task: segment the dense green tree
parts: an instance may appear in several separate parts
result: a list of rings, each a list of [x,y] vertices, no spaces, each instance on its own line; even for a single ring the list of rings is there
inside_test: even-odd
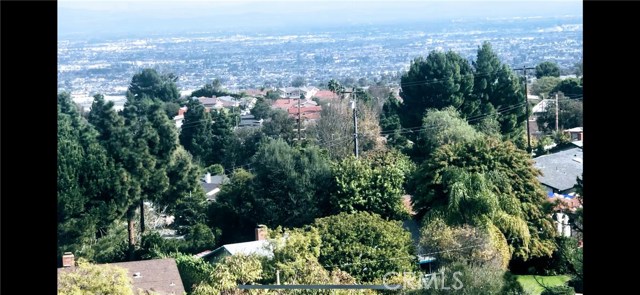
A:
[[[175,253],[174,256],[185,290],[188,294],[192,294],[192,289],[197,285],[207,280],[213,273],[215,269],[214,265],[211,264],[205,260],[196,257],[192,255],[183,254],[179,253]]]
[[[206,225],[201,223],[197,223],[189,228],[185,235],[185,240],[188,241],[188,248],[184,250],[189,253],[198,253],[205,250],[209,250],[216,245],[216,240],[214,232]]]
[[[197,295],[232,294],[243,294],[248,292],[236,288],[240,284],[254,284],[259,282],[263,276],[261,259],[257,256],[253,255],[248,256],[239,254],[225,257],[222,261],[216,264],[206,280],[196,285],[193,289],[192,294]]]
[[[160,74],[154,69],[147,68],[134,75],[128,89],[128,95],[136,99],[140,99],[144,97],[155,99],[165,102],[170,102],[178,100],[180,96],[176,85],[177,77],[172,74]]]
[[[127,172],[129,177],[128,184],[125,191],[118,193],[125,196],[130,203],[126,215],[128,222],[130,259],[134,256],[136,234],[134,228],[134,219],[136,215],[136,209],[140,207],[140,234],[144,233],[145,229],[144,201],[148,201],[160,205],[173,205],[186,196],[186,193],[194,191],[198,188],[198,184],[193,180],[183,179],[193,175],[193,168],[188,157],[174,153],[178,146],[178,137],[174,125],[164,111],[162,103],[147,96],[137,97],[130,92],[124,110],[119,114],[114,111],[111,103],[105,103],[102,97],[97,95],[88,118],[100,133],[99,139],[117,165]],[[189,168],[185,176],[176,176],[175,169]]]
[[[559,77],[560,75],[560,70],[557,64],[553,62],[546,61],[537,65],[535,69],[537,79],[548,76],[555,77]]]
[[[221,244],[241,242],[254,239],[254,230],[258,222],[254,217],[254,211],[257,206],[253,189],[253,181],[255,176],[249,172],[243,169],[238,169],[233,172],[230,178],[229,182],[222,186],[221,191],[217,194],[216,201],[211,204],[209,208],[209,216],[210,226],[221,228],[221,235],[218,240]]]
[[[121,267],[110,265],[95,265],[79,259],[77,267],[60,272],[58,276],[58,295],[94,294],[133,295],[134,295],[132,282],[126,269]]]
[[[492,224],[499,228],[509,242],[513,257],[525,260],[530,257],[549,256],[554,249],[553,238],[555,234],[552,222],[544,205],[546,199],[540,183],[536,178],[540,172],[534,167],[529,155],[511,143],[492,138],[481,138],[473,141],[443,146],[435,150],[431,157],[419,166],[412,180],[414,209],[420,215],[429,214],[425,218],[441,216],[450,224]]]
[[[478,120],[480,116],[493,115],[499,112],[501,114],[496,117],[500,127],[500,132],[506,139],[512,139],[520,137],[523,133],[523,123],[527,117],[522,102],[526,101],[520,86],[520,81],[508,65],[501,63],[496,52],[493,51],[490,43],[485,42],[478,49],[476,61],[473,62],[474,72],[473,97],[466,99],[462,107],[462,114],[474,125],[483,122],[483,120]]]
[[[382,131],[383,136],[385,136],[387,140],[387,145],[402,150],[407,148],[408,143],[407,138],[403,135],[399,112],[401,107],[400,103],[393,94],[389,94],[386,101],[383,106],[381,111],[379,124]]]
[[[428,256],[435,256],[438,265],[445,266],[454,262],[461,262],[483,266],[506,269],[510,256],[509,247],[506,240],[496,227],[473,227],[467,224],[453,227],[447,225],[444,220],[437,218],[430,220],[421,230],[420,245],[420,252]]]
[[[184,120],[179,137],[179,140],[181,144],[193,157],[195,161],[203,165],[212,162],[213,145],[212,126],[212,120],[210,115],[202,104],[197,100],[190,100],[187,106],[187,111],[184,115]]]
[[[580,61],[575,64],[575,75],[578,77],[582,77],[583,75],[583,63],[582,58]]]
[[[211,139],[212,144],[211,149],[211,162],[205,163],[206,165],[217,164],[221,164],[229,152],[228,150],[231,145],[233,134],[234,123],[233,122],[233,117],[224,110],[210,110],[212,122]]]
[[[276,100],[280,98],[280,96],[276,90],[268,90],[266,93],[265,98],[269,100]]]
[[[421,126],[422,120],[427,109],[440,109],[450,106],[458,108],[464,104],[466,98],[471,96],[473,89],[473,69],[467,60],[456,53],[451,51],[445,53],[433,51],[426,58],[418,57],[412,61],[408,72],[402,76],[401,81],[403,105],[400,113],[402,124],[405,128],[411,128]],[[416,135],[408,133],[409,137],[415,139]]]
[[[205,197],[204,192],[199,184],[199,180],[201,175],[200,170],[192,161],[192,157],[183,147],[178,147],[173,153],[169,163],[165,169],[171,185],[166,192],[159,204],[167,207],[168,212],[173,213],[179,204],[187,200],[187,197],[191,197],[189,201],[200,203],[205,201]]]
[[[228,167],[229,172],[233,171],[236,167],[244,167],[250,164],[252,156],[256,153],[261,142],[266,139],[266,135],[262,132],[260,128],[236,128],[233,135],[230,139],[228,148],[227,148],[225,157],[222,163],[224,167]]]
[[[560,130],[568,129],[576,127],[583,127],[583,103],[582,101],[563,98],[558,100],[558,126]],[[556,110],[556,105],[555,101],[551,101],[544,112],[536,118],[539,129],[545,132],[551,132],[555,130]]]
[[[291,144],[297,136],[297,126],[295,118],[290,117],[287,111],[281,110],[272,110],[269,117],[263,124],[262,128],[262,132],[268,137],[274,139],[282,139],[288,143]]]
[[[214,79],[211,83],[207,83],[201,88],[192,92],[190,97],[206,97],[221,96],[228,95],[228,93],[223,89],[221,81],[218,79]]]
[[[171,184],[167,173],[167,169],[173,154],[178,145],[178,137],[175,126],[167,116],[162,107],[162,103],[144,97],[138,100],[128,95],[122,114],[125,119],[125,127],[132,135],[133,143],[130,147],[131,155],[136,160],[143,160],[145,167],[132,167],[141,178],[139,183],[141,190],[139,197],[140,223],[140,231],[142,235],[145,231],[144,210],[144,202],[148,201],[159,204],[163,204],[165,199],[172,200],[180,196],[166,196]]]
[[[397,151],[376,151],[359,158],[349,157],[332,165],[333,180],[329,202],[333,214],[342,212],[353,213],[359,211],[365,211],[379,214],[384,218],[398,219],[398,220],[407,218],[409,214],[403,204],[404,184],[405,180],[413,170],[413,163],[405,156]]]
[[[544,206],[545,195],[537,178],[540,172],[535,169],[529,156],[511,143],[492,138],[481,138],[473,141],[442,146],[434,151],[431,157],[419,166],[412,180],[414,209],[425,218],[442,217],[448,224],[495,225],[510,243],[512,257],[525,260],[531,257],[550,256],[555,247],[553,241],[555,233],[552,222]]]
[[[279,269],[281,282],[287,284],[315,284],[328,283],[329,279],[329,273],[318,263],[318,259],[322,242],[317,229],[309,226],[307,229],[296,229],[284,230],[278,228],[270,232],[269,246],[273,253],[274,257],[264,264],[264,272],[269,280],[275,281],[275,272]]]
[[[120,220],[115,220],[107,227],[100,230],[100,237],[88,245],[83,245],[80,252],[73,252],[74,256],[77,253],[79,257],[86,257],[91,261],[97,263],[110,263],[127,261],[130,257],[131,253],[130,253],[128,229],[128,223],[124,223]]]
[[[255,176],[253,188],[255,196],[256,206],[251,217],[259,223],[272,227],[278,226],[295,227],[310,223],[315,218],[322,214],[320,204],[326,200],[325,190],[330,180],[330,167],[328,161],[317,146],[297,147],[292,147],[282,140],[269,140],[261,146],[255,156],[252,165]]]
[[[317,219],[313,225],[318,228],[322,243],[319,259],[320,263],[327,268],[337,267],[352,275],[360,284],[382,279],[386,272],[410,272],[415,270],[415,259],[413,246],[410,233],[403,228],[401,221],[387,221],[376,214],[365,212],[360,212],[352,214],[342,213],[335,215]]]
[[[58,158],[57,172],[58,230],[58,243],[59,255],[69,250],[80,256],[91,258],[87,245],[99,238],[112,221],[121,218],[129,204],[126,187],[123,185],[128,177],[126,171],[116,164],[98,140],[99,133],[79,115],[67,93],[61,93],[58,97]]]
[[[105,103],[102,96],[96,94],[89,116],[89,122],[95,126],[100,135],[98,139],[113,159],[123,178],[127,178],[127,185],[116,192],[120,199],[127,200],[126,216],[128,223],[130,259],[133,259],[136,242],[134,223],[136,208],[144,201],[143,191],[150,186],[154,176],[159,175],[154,172],[156,165],[156,159],[150,154],[145,135],[137,137],[133,129],[128,128],[123,117],[114,111],[112,102]],[[142,124],[135,130],[151,133],[149,123]],[[161,183],[158,188],[164,188],[166,183]]]
[[[356,86],[356,79],[350,76],[348,76],[341,79],[341,83],[344,87],[348,88],[352,88]]]
[[[441,110],[431,109],[426,112],[420,133],[411,153],[412,158],[418,163],[429,157],[434,150],[443,145],[461,142],[465,142],[479,138],[482,135],[472,127],[469,124],[465,119],[461,118],[458,112],[452,107],[447,107]]]
[[[251,110],[251,114],[257,119],[265,119],[269,117],[272,111],[271,110],[271,106],[270,102],[265,99],[266,98],[258,97],[255,105]]]
[[[562,285],[564,286],[556,286],[548,287],[543,291],[542,291],[541,295],[574,295],[575,293],[574,289],[572,287],[566,286]]]
[[[180,104],[179,104],[175,102],[167,102],[165,103],[164,103],[163,107],[167,115],[167,117],[171,119],[178,115],[180,107]]]
[[[551,92],[555,93],[556,92],[561,92],[565,97],[573,99],[581,99],[583,96],[583,92],[582,79],[572,78],[561,80]]]
[[[547,77],[542,77],[536,80],[531,86],[531,93],[535,95],[541,96],[543,98],[550,98],[549,94],[551,93],[562,80],[557,77],[545,76]]]
[[[304,77],[300,76],[297,76],[293,78],[291,83],[292,87],[300,87],[305,86],[306,82],[306,80]]]
[[[338,268],[334,268],[330,271],[326,269],[319,263],[318,258],[320,254],[321,240],[318,230],[311,226],[307,226],[300,228],[283,230],[280,228],[270,232],[269,247],[273,252],[273,258],[263,260],[263,284],[276,284],[276,273],[280,272],[280,280],[281,284],[318,284],[322,285],[335,284],[355,284],[356,280],[352,276]],[[355,291],[317,290],[293,290],[291,294],[321,294],[325,295],[334,294],[353,294]]]

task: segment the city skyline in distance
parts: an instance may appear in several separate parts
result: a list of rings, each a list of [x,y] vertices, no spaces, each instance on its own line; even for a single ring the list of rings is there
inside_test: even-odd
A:
[[[438,0],[423,1],[353,0],[347,1],[325,0],[306,1],[298,0],[260,1],[251,0],[233,1],[194,0],[186,1],[164,0],[114,0],[110,1],[96,0],[85,1],[73,0],[60,0],[58,4],[58,39],[91,38],[114,38],[139,37],[145,35],[175,34],[193,32],[216,32],[239,33],[308,30],[319,28],[334,28],[419,22],[430,23],[501,18],[582,16],[582,2],[574,0],[539,1],[469,0],[444,1]]]

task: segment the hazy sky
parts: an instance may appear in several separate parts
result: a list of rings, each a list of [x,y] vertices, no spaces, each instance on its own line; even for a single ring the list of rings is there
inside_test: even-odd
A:
[[[96,37],[112,35],[157,33],[200,32],[235,29],[252,30],[278,30],[330,26],[344,26],[362,24],[382,25],[392,23],[419,21],[426,22],[486,18],[542,16],[582,15],[582,0],[540,0],[536,1],[476,0],[455,0],[451,1],[435,0],[410,1],[368,0],[317,0],[313,1],[293,0],[267,1],[245,0],[237,1],[195,0],[184,1],[168,0],[58,0],[58,25],[59,39],[71,36],[92,36]]]

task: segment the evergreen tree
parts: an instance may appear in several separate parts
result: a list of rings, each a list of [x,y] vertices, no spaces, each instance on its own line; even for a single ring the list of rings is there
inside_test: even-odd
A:
[[[537,65],[535,69],[536,74],[536,78],[549,77],[559,77],[560,75],[560,70],[557,64],[553,62],[546,61]]]
[[[221,164],[229,153],[228,149],[231,145],[232,141],[234,125],[233,121],[233,117],[223,110],[212,110],[210,111],[212,122],[211,137],[211,162],[207,162],[206,165]]]
[[[496,115],[500,126],[500,132],[507,139],[515,139],[521,137],[524,131],[523,124],[527,117],[523,103],[525,102],[518,78],[506,64],[502,64],[489,43],[485,42],[478,50],[476,62],[473,63],[474,68],[473,99],[469,99],[465,101],[463,114],[469,119],[472,124],[476,125],[485,121],[481,118],[493,119]]]
[[[210,115],[202,104],[197,100],[190,100],[187,105],[187,110],[184,116],[184,121],[179,136],[179,140],[182,146],[193,156],[194,160],[204,166],[212,162],[213,145],[212,122]]]
[[[421,126],[422,120],[427,109],[440,109],[450,106],[457,108],[463,106],[465,100],[471,96],[473,88],[473,69],[468,61],[455,52],[440,52],[432,51],[426,58],[418,57],[412,61],[408,72],[402,76],[401,81],[403,105],[400,113],[402,124],[405,128],[412,128]],[[408,137],[415,139],[417,134],[408,132]]]
[[[147,68],[134,75],[128,89],[128,96],[134,97],[136,99],[141,99],[145,97],[162,101],[163,102],[172,102],[178,100],[180,96],[179,92],[175,83],[177,81],[177,77],[172,74],[160,74],[154,69]]]

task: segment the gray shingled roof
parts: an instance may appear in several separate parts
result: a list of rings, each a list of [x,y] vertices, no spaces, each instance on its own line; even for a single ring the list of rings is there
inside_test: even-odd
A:
[[[185,292],[177,265],[173,258],[168,258],[166,259],[160,259],[137,261],[117,263],[113,263],[112,265],[119,266],[127,269],[132,278],[134,288],[139,288],[143,290],[151,290],[161,295],[165,295],[173,294],[177,295],[182,294]],[[134,277],[134,274],[140,272],[140,277]]]
[[[176,262],[172,257],[165,259],[159,259],[138,261],[115,263],[107,264],[120,267],[127,269],[129,276],[133,283],[133,288],[136,295],[138,289],[153,291],[161,295],[182,295],[185,291],[180,274],[178,270]],[[58,268],[58,273],[65,271],[72,271],[76,267]],[[133,275],[139,273],[138,277]]]
[[[535,166],[542,171],[543,175],[538,177],[539,181],[545,185],[556,189],[562,191],[572,188],[576,183],[576,177],[582,177],[583,167],[583,150],[577,147],[555,153],[534,158]]]

